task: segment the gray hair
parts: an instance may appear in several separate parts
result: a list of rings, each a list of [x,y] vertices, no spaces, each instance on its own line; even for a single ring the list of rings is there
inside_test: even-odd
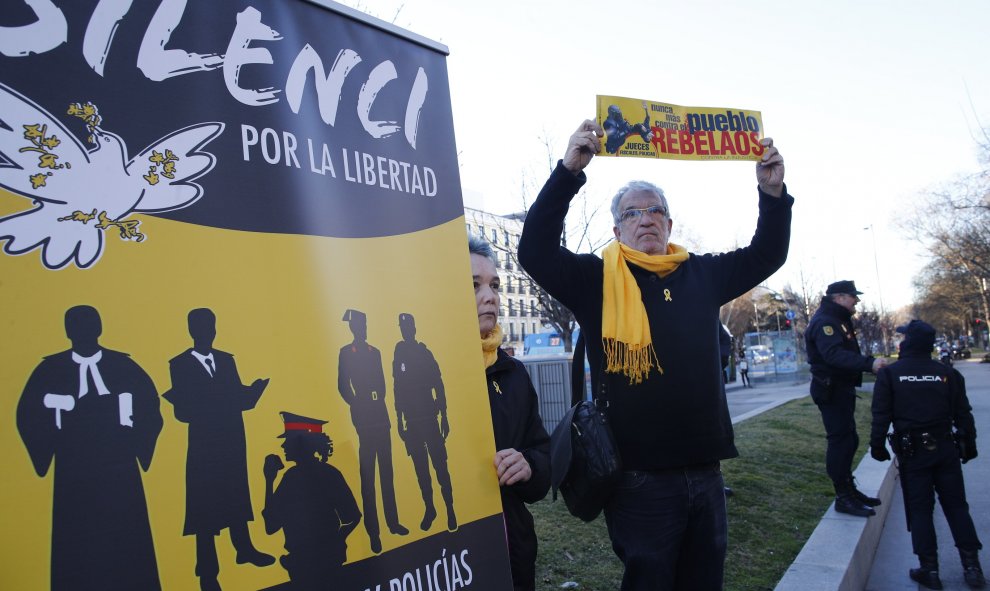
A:
[[[614,223],[618,227],[620,218],[619,204],[623,196],[629,191],[638,190],[653,192],[657,195],[665,208],[669,211],[669,207],[663,190],[654,184],[646,181],[635,180],[628,183],[617,191],[612,200],[610,208]]]
[[[489,242],[477,235],[469,233],[468,236],[468,246],[470,254],[476,254],[487,258],[494,263],[496,263],[495,254]]]

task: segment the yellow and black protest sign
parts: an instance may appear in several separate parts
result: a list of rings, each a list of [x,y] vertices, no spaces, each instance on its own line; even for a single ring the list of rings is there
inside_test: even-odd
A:
[[[647,100],[598,95],[597,100],[597,121],[605,129],[605,135],[602,139],[603,155],[684,160],[760,160],[765,150],[759,141],[763,138],[763,123],[760,111],[732,108],[688,107]]]
[[[494,446],[471,286],[444,48],[347,10],[299,0],[230,1],[219,3],[18,3],[4,10],[0,48],[0,344],[5,485],[0,492],[3,538],[1,589],[272,589],[499,589],[511,586],[498,487],[492,464]],[[394,389],[396,371],[417,372],[432,397],[412,402]],[[413,341],[419,357],[401,357]]]

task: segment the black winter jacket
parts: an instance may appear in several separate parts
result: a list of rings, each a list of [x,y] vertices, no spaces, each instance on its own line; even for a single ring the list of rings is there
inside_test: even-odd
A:
[[[976,432],[972,409],[967,397],[964,378],[958,371],[932,359],[930,353],[902,353],[898,361],[880,370],[874,385],[872,406],[871,447],[883,446],[885,436],[891,423],[898,434],[907,434],[924,429],[944,433],[953,426],[967,439],[975,440]]]
[[[531,467],[532,475],[529,480],[500,488],[503,513],[505,518],[514,589],[534,589],[537,542],[533,519],[525,505],[544,499],[550,487],[549,437],[540,418],[538,398],[523,364],[499,349],[496,362],[486,370],[496,450],[512,448],[522,453]]]
[[[654,367],[642,384],[632,386],[623,374],[603,374],[602,319],[603,259],[591,254],[574,254],[559,245],[570,201],[587,179],[583,173],[576,176],[559,163],[528,213],[519,246],[519,261],[536,282],[573,312],[584,333],[595,393],[603,376],[608,390],[608,413],[625,470],[658,470],[711,462],[737,456],[722,378],[719,348],[719,307],[764,281],[785,262],[788,248],[793,198],[785,193],[780,199],[760,193],[758,226],[749,246],[728,253],[693,255],[665,278],[634,265],[628,265],[639,286],[649,320],[653,343],[663,374]]]
[[[812,375],[818,380],[812,384],[813,392],[816,385],[828,382],[832,387],[849,388],[862,385],[862,373],[872,371],[874,357],[861,354],[849,310],[834,302],[826,296],[810,321],[805,333],[808,359]]]

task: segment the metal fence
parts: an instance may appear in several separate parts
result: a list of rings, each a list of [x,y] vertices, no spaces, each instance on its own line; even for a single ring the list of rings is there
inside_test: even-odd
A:
[[[570,407],[571,393],[571,358],[563,356],[539,356],[518,358],[526,367],[538,396],[540,414],[547,431],[551,433]]]

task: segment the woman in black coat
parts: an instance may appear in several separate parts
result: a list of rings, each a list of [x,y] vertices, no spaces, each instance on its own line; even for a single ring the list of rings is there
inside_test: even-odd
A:
[[[500,280],[494,262],[494,254],[490,245],[483,240],[472,236],[469,240],[471,264],[496,448],[494,463],[500,486],[514,590],[535,590],[535,565],[537,553],[537,540],[532,516],[524,505],[544,499],[550,487],[549,438],[539,415],[537,396],[524,365],[501,350],[502,332],[498,325]]]

